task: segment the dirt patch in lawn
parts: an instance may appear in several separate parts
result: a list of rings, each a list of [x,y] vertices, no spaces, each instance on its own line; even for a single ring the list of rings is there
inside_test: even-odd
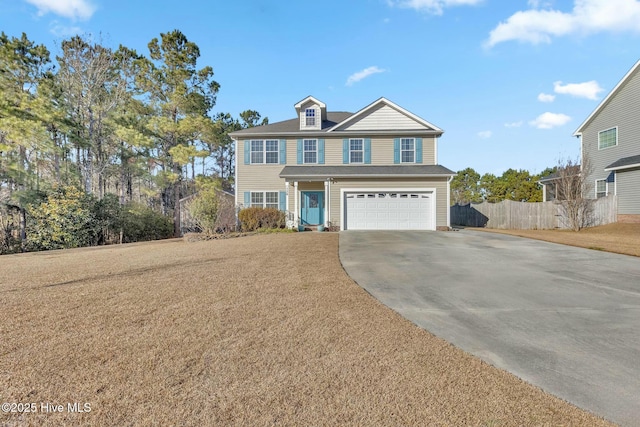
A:
[[[478,230],[494,232],[519,236],[568,245],[635,256],[640,256],[640,224],[616,223],[602,226],[584,229],[578,232],[566,230],[512,230],[478,229]]]
[[[476,426],[547,425],[609,425],[604,421],[467,354],[410,323],[372,298],[343,272],[338,257],[338,234],[298,233],[190,243],[179,240],[82,250],[59,251],[0,257],[0,402],[35,403],[35,413],[0,413],[0,425],[193,425],[472,425]]]

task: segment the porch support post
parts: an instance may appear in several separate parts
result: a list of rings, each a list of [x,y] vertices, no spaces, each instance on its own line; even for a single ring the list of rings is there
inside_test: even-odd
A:
[[[289,208],[290,205],[289,204],[290,199],[289,195],[290,189],[290,184],[287,180],[285,183],[285,212],[287,215],[287,220],[289,219],[288,217],[290,213]]]
[[[329,226],[329,216],[330,208],[329,210],[330,198],[330,183],[328,179],[324,181],[325,200],[324,207],[324,226],[327,227]]]
[[[298,194],[298,181],[294,181],[294,222],[296,226],[299,225],[298,218],[298,214],[299,210],[298,205],[299,207]]]
[[[547,196],[546,185],[543,184],[542,186],[543,188],[543,202],[546,202],[547,200]]]

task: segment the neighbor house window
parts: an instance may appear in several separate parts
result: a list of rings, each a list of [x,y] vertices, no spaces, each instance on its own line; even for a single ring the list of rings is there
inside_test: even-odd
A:
[[[303,142],[303,158],[305,164],[310,163],[317,163],[317,140],[313,139],[304,139]]]
[[[275,192],[266,191],[268,192],[251,192],[251,207],[274,208],[278,209],[279,205],[279,192],[275,191]]]
[[[364,163],[364,139],[350,139],[349,144],[350,149],[349,154],[349,163]]]
[[[251,164],[275,164],[279,163],[279,140],[251,140]]]
[[[597,180],[596,183],[596,197],[598,198],[607,196],[607,184],[606,180],[602,179],[604,180]]]
[[[414,138],[402,138],[400,142],[401,144],[401,163],[415,163],[415,142]]]
[[[602,149],[618,145],[617,136],[617,127],[613,128],[599,132],[598,137],[598,149]]]
[[[307,108],[305,111],[305,122],[306,126],[316,126],[316,112],[315,108]]]

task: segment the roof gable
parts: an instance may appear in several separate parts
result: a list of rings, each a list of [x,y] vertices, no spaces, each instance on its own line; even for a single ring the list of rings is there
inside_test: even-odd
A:
[[[325,109],[326,111],[326,104],[318,100],[312,96],[307,96],[307,97],[303,99],[294,105],[295,109],[299,111],[304,107],[315,104],[316,105],[318,105],[321,109]]]
[[[334,126],[329,132],[340,131],[373,131],[396,130],[427,130],[442,133],[441,129],[390,101],[384,98],[381,98],[357,112],[348,118]]]
[[[631,80],[634,75],[640,70],[640,60],[635,63],[635,64],[619,82],[614,88],[587,118],[578,128],[573,135],[576,136],[580,136],[584,130],[587,125],[591,122],[593,118],[597,116],[609,103],[613,97],[620,92],[627,82]]]

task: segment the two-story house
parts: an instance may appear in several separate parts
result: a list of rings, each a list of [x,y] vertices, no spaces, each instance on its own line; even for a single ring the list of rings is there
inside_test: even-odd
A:
[[[618,222],[640,222],[640,62],[639,60],[573,134],[581,139],[583,166],[586,170],[588,182],[593,183],[593,198],[602,197],[612,193],[618,196]]]
[[[241,130],[230,134],[236,145],[236,204],[241,207],[257,206],[278,208],[287,212],[288,225],[295,228],[298,224],[337,226],[342,230],[383,229],[432,230],[449,228],[449,188],[454,172],[437,164],[438,140],[444,131],[383,97],[355,113],[327,111],[326,104],[310,96],[295,104],[296,117],[290,120]]]

